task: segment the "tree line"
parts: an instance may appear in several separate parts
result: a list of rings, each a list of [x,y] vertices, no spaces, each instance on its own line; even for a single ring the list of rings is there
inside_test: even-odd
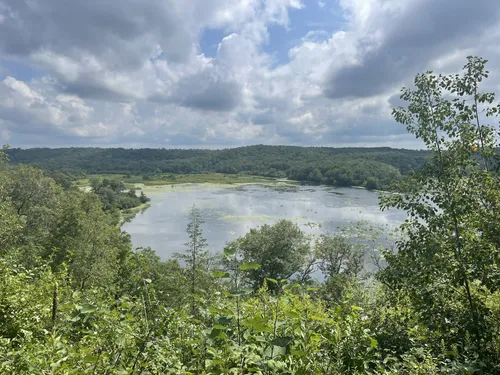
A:
[[[339,148],[317,147],[275,146],[258,145],[221,150],[195,150],[137,149],[62,148],[58,149],[39,148],[29,149],[9,149],[8,153],[13,162],[34,164],[51,171],[63,172],[75,175],[88,174],[137,174],[146,179],[163,174],[219,173],[232,174],[239,173],[314,182],[340,186],[364,186],[385,189],[389,188],[393,181],[398,181],[410,171],[421,167],[430,154],[426,151],[383,148]]]
[[[370,244],[338,232],[309,239],[294,222],[284,220],[257,228],[229,243],[214,256],[203,237],[203,213],[195,208],[191,209],[185,251],[162,261],[151,248],[133,250],[129,236],[118,228],[119,216],[94,192],[83,192],[73,186],[65,189],[36,167],[9,163],[5,153],[0,153],[0,374],[423,374],[499,374],[500,368],[500,232],[499,220],[500,188],[497,125],[487,125],[484,121],[495,121],[500,111],[493,94],[481,93],[480,84],[488,76],[483,59],[470,57],[461,75],[443,76],[429,72],[417,75],[412,89],[403,89],[402,96],[408,107],[395,109],[394,118],[425,143],[433,155],[424,166],[398,184],[398,194],[388,195],[381,200],[381,209],[396,207],[409,213],[394,248],[381,249],[380,270],[370,276],[363,268],[363,258]],[[326,277],[321,283],[310,276],[318,268]]]

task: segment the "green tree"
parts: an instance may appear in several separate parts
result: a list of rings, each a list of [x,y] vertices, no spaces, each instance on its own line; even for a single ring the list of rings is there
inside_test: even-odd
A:
[[[471,335],[475,346],[474,350],[483,362],[500,355],[494,343],[499,333],[498,327],[491,327],[489,311],[485,304],[489,294],[500,289],[500,238],[499,215],[500,195],[498,175],[493,172],[497,166],[495,150],[498,146],[496,140],[497,127],[482,124],[497,115],[500,107],[494,103],[494,94],[479,92],[479,85],[489,75],[485,68],[486,60],[470,56],[461,75],[437,76],[430,72],[416,76],[413,89],[403,89],[401,98],[409,103],[406,108],[398,108],[393,111],[395,119],[406,126],[407,130],[421,140],[434,155],[421,170],[399,185],[400,194],[385,197],[382,201],[382,209],[394,207],[407,211],[409,216],[402,228],[405,237],[398,243],[398,254],[387,254],[388,266],[380,275],[382,281],[410,295],[416,311],[433,329],[438,330],[448,345],[458,345],[467,350],[467,337]]]
[[[59,201],[61,190],[52,179],[44,176],[43,171],[36,167],[23,165],[13,165],[4,163],[0,172],[0,203],[3,207],[3,220],[5,220],[5,241],[13,240],[15,235],[17,244],[15,248],[19,262],[27,266],[32,265],[37,257],[43,253],[46,240],[50,232],[54,229],[55,219],[60,208]],[[3,250],[13,255],[14,248]],[[11,226],[6,223],[10,222]]]
[[[332,277],[340,274],[344,274],[350,276],[358,276],[363,269],[363,263],[364,253],[363,249],[350,243],[347,239],[339,235],[334,236],[326,234],[320,235],[315,244],[315,256],[317,260],[319,269],[321,270],[326,277]]]
[[[133,251],[126,249],[123,250],[119,261],[119,270],[116,278],[116,282],[119,286],[119,295],[127,295],[141,298],[144,291],[144,287],[145,283],[149,283],[149,289],[154,291],[155,298],[159,300],[163,306],[176,307],[180,307],[184,305],[187,300],[189,289],[187,285],[187,279],[179,262],[173,258],[166,261],[162,261],[152,248],[140,248]]]
[[[369,190],[374,190],[378,188],[379,182],[377,178],[373,177],[369,177],[366,181],[365,187]]]
[[[117,226],[117,218],[103,211],[99,198],[93,194],[72,190],[62,197],[61,210],[57,217],[57,221],[54,229],[50,234],[46,249],[46,256],[52,257],[56,268],[64,263],[68,264],[69,271],[74,281],[81,289],[97,285],[111,285],[117,271],[118,257],[122,247],[130,247],[130,242],[122,240],[121,230]]]
[[[320,294],[323,300],[327,301],[331,305],[337,305],[345,300],[347,294],[363,296],[364,289],[360,284],[360,276],[364,268],[364,261],[365,251],[362,245],[350,243],[347,238],[340,235],[321,234],[317,239],[314,246],[314,253],[318,268],[323,274],[325,278],[325,282],[320,286]]]
[[[145,195],[143,191],[142,190],[139,198],[142,204],[144,204],[150,201],[150,198]]]
[[[306,259],[311,252],[310,248],[309,239],[303,231],[294,223],[288,220],[281,220],[271,226],[266,224],[257,229],[252,229],[243,237],[227,245],[232,248],[232,252],[236,251],[239,261],[244,264],[257,264],[261,267],[248,270],[247,274],[249,282],[255,290],[262,286],[266,278],[277,280],[287,280],[295,274],[299,274],[307,264]],[[268,287],[274,288],[273,284]]]
[[[321,172],[318,168],[316,168],[309,174],[308,179],[308,180],[316,182],[320,182],[323,180],[323,176]]]
[[[209,251],[206,250],[208,245],[206,240],[203,236],[201,226],[204,222],[200,210],[193,206],[190,211],[189,216],[189,222],[186,231],[190,240],[185,244],[186,248],[185,253],[179,253],[175,254],[176,258],[183,262],[186,272],[186,277],[188,281],[192,297],[192,311],[195,312],[195,295],[201,290],[207,287],[207,280],[211,257]]]

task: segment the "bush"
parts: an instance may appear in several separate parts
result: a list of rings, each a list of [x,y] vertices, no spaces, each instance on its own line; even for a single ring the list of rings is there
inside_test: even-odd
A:
[[[379,183],[378,179],[373,177],[369,177],[366,182],[365,185],[366,189],[371,190],[376,190],[378,187]]]

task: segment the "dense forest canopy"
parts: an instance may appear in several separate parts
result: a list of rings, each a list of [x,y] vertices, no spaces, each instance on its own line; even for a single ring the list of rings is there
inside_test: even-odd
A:
[[[398,183],[398,194],[386,194],[381,201],[381,209],[398,208],[409,213],[394,248],[380,249],[381,268],[373,275],[363,270],[363,254],[375,246],[371,241],[362,241],[361,231],[353,237],[341,232],[311,238],[289,219],[262,226],[231,242],[215,256],[207,251],[202,229],[203,219],[195,206],[190,211],[185,251],[164,262],[150,249],[132,249],[130,236],[119,228],[119,214],[111,202],[123,193],[120,181],[94,181],[92,190],[87,193],[70,184],[64,187],[35,166],[9,162],[5,152],[0,152],[0,374],[58,374],[157,375],[164,374],[357,375],[500,374],[500,161],[497,152],[500,108],[493,95],[479,92],[480,82],[487,77],[484,59],[470,57],[461,75],[436,76],[429,72],[417,75],[413,89],[404,89],[401,96],[408,106],[394,110],[394,118],[425,143],[432,155],[425,165]],[[323,283],[309,277],[316,268],[325,274]],[[483,112],[494,125],[483,123]]]
[[[365,186],[370,181],[372,188],[388,188],[392,181],[397,180],[410,171],[421,167],[431,153],[424,151],[384,148],[340,148],[318,147],[276,146],[257,145],[223,150],[189,150],[101,148],[67,148],[51,149],[47,148],[21,149],[10,149],[8,153],[14,162],[34,164],[48,170],[57,170],[58,172],[100,174],[104,173],[119,174],[129,173],[147,176],[164,173],[188,174],[193,173],[223,173],[234,174],[241,173],[272,177],[285,177],[300,181],[310,181],[341,186]]]

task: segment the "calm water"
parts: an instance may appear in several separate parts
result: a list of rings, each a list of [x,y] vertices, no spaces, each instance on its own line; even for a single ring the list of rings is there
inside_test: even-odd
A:
[[[129,223],[123,224],[123,229],[130,234],[135,247],[151,247],[164,259],[168,258],[175,252],[183,251],[187,236],[185,231],[188,221],[188,214],[193,204],[200,209],[205,221],[201,228],[212,252],[222,251],[225,243],[243,235],[251,229],[266,223],[271,224],[280,219],[286,218],[295,222],[312,235],[325,232],[335,232],[339,227],[360,221],[393,228],[405,219],[405,213],[396,211],[381,212],[378,207],[378,194],[360,189],[301,186],[283,191],[275,187],[255,185],[248,185],[236,187],[220,187],[197,185],[183,185],[172,188],[163,187],[159,189],[149,188],[145,191],[152,199],[150,208],[138,215]]]

